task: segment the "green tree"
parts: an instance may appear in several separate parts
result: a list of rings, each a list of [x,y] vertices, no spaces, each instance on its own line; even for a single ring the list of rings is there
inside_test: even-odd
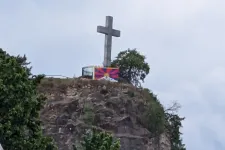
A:
[[[182,121],[186,118],[182,117],[179,117],[179,115],[177,113],[181,106],[177,103],[175,101],[171,107],[165,110],[165,120],[167,121],[165,125],[166,128],[168,133],[171,145],[171,150],[186,150],[185,146],[186,145],[182,143],[182,137],[181,139],[182,132],[181,134],[180,129],[182,126]]]
[[[150,70],[150,68],[147,62],[145,62],[145,58],[146,59],[144,55],[142,55],[135,49],[131,50],[129,49],[119,53],[115,60],[112,61],[111,66],[114,67],[119,67],[119,72],[120,70],[119,77],[121,78],[129,83],[130,83],[136,86],[140,85],[140,81],[144,82],[145,77],[147,76]]]
[[[41,122],[39,116],[39,112],[43,105],[46,98],[44,96],[37,93],[37,87],[44,75],[40,75],[36,76],[32,75],[31,70],[31,66],[30,68],[26,65],[30,64],[26,62],[26,56],[19,56],[15,57],[10,55],[1,49],[0,50],[0,113],[0,142],[5,150],[52,150],[56,148],[52,139],[48,137],[43,137],[41,126]]]
[[[141,120],[142,125],[148,129],[151,133],[153,137],[156,137],[162,133],[167,133],[168,138],[171,144],[171,150],[186,150],[185,146],[186,145],[181,142],[183,142],[181,137],[182,133],[181,134],[180,129],[182,126],[182,121],[186,118],[183,118],[178,115],[178,111],[181,107],[178,103],[174,102],[172,106],[166,109],[163,107],[157,98],[157,96],[152,93],[149,89],[145,88],[144,87],[144,92],[146,99],[146,107],[145,111],[142,115]]]
[[[99,132],[95,129],[91,130],[93,131],[87,133],[84,138],[84,142],[82,144],[84,149],[87,150],[119,150],[120,148],[120,144],[119,140],[115,139],[112,138],[114,137],[110,134],[105,132]],[[76,150],[76,148],[73,149]]]

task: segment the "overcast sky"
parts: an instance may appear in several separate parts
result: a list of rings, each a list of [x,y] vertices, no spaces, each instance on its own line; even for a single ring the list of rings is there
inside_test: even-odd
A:
[[[225,150],[225,144],[225,97],[225,1],[223,0],[109,0],[22,0],[18,1],[14,0],[0,0],[0,47],[13,55],[22,54],[26,54],[28,58],[32,63],[34,73],[44,73],[48,75],[62,75],[72,77],[72,75],[80,76],[82,66],[91,65],[102,65],[103,59],[104,35],[97,33],[96,30],[97,25],[105,25],[105,16],[110,15],[114,17],[114,28],[121,30],[121,38],[113,38],[112,57],[115,57],[118,52],[130,48],[135,48],[146,56],[151,68],[150,73],[146,80],[144,86],[151,89],[159,98],[163,104],[167,105],[176,100],[183,106],[179,113],[187,118],[183,123],[184,128],[182,129],[184,141],[188,150]]]

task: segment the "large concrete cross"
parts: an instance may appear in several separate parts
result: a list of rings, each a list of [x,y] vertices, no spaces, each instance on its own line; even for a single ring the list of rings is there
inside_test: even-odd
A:
[[[106,23],[105,27],[103,26],[97,26],[97,32],[105,34],[105,38],[104,51],[104,67],[109,67],[111,64],[111,56],[112,40],[112,36],[119,37],[120,37],[120,31],[118,30],[113,29],[113,17],[111,16],[106,16]]]

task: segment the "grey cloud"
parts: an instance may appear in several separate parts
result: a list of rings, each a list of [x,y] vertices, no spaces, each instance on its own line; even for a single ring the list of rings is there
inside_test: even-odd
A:
[[[225,31],[224,27],[225,23],[225,2],[222,0],[190,0],[186,1],[174,0],[168,1],[142,0],[136,1],[132,0],[86,1],[88,0],[76,1],[68,0],[63,2],[58,0],[53,1],[31,1],[21,0],[20,2],[4,1],[0,1],[0,20],[1,24],[0,47],[6,50],[12,54],[26,54],[34,67],[33,73],[60,74],[67,76],[80,75],[82,66],[87,65],[101,65],[103,58],[103,44],[104,36],[96,32],[96,25],[104,25],[106,15],[110,15],[114,16],[114,28],[121,30],[121,38],[113,38],[113,58],[120,51],[129,48],[136,48],[146,55],[149,63],[151,67],[151,71],[145,82],[144,86],[151,89],[156,93],[163,104],[168,105],[171,101],[176,100],[181,103],[182,107],[180,114],[186,117],[184,124],[183,132],[184,141],[187,145],[187,149],[196,150],[202,149],[209,150],[220,150],[223,145],[224,134],[222,131],[225,124],[223,112],[224,100],[225,95],[223,94],[225,74],[225,61],[224,56],[225,42]]]

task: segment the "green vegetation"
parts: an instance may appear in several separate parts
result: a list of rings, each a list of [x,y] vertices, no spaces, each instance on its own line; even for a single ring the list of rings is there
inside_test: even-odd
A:
[[[119,150],[120,148],[120,144],[119,140],[115,139],[112,138],[114,137],[110,134],[105,132],[99,132],[95,129],[91,130],[93,131],[88,130],[90,131],[85,135],[83,143],[82,142],[83,148],[85,150]],[[77,149],[74,145],[74,150],[78,150]]]
[[[182,133],[181,134],[180,129],[182,126],[181,120],[182,121],[186,118],[179,117],[179,115],[177,113],[178,109],[179,111],[180,105],[178,103],[174,103],[171,107],[165,110],[165,116],[166,122],[165,127],[169,136],[170,141],[172,145],[171,146],[171,150],[186,150],[185,146],[186,145],[182,143],[182,138],[180,137]]]
[[[144,89],[144,91],[146,94],[145,96],[147,105],[145,110],[146,110],[143,114],[142,118],[143,124],[152,134],[153,138],[154,137],[163,133],[165,128],[164,129],[165,119],[164,109],[163,107],[160,103],[156,96],[148,89]]]
[[[94,115],[93,109],[90,105],[86,104],[84,106],[84,114],[83,119],[85,123],[89,125],[93,125],[94,121],[95,113]]]
[[[0,50],[0,112],[0,142],[5,150],[51,150],[56,149],[52,139],[48,137],[44,137],[42,133],[41,124],[39,116],[39,112],[44,102],[45,98],[43,95],[39,95],[36,91],[36,89],[41,80],[44,76],[43,75],[33,76],[31,73],[31,68],[28,68],[29,63],[26,62],[26,56],[16,56],[18,57],[11,56],[1,49]]]
[[[145,111],[141,119],[143,126],[144,126],[152,133],[152,137],[156,137],[163,133],[167,133],[167,135],[170,141],[171,145],[171,150],[186,150],[185,146],[182,142],[180,128],[182,127],[182,123],[181,122],[186,118],[181,118],[177,113],[180,107],[179,103],[175,103],[169,108],[165,109],[160,103],[156,96],[148,89],[144,89],[144,92],[148,94],[145,96],[147,100],[146,102],[147,104]]]
[[[145,58],[146,59],[144,55],[142,55],[135,49],[131,50],[130,49],[123,51],[118,54],[115,60],[113,60],[111,66],[114,67],[119,67],[119,71],[120,71],[119,77],[128,82],[129,83],[133,84],[135,86],[140,86],[140,81],[144,82],[145,77],[147,76],[150,70],[150,68],[147,62],[145,62]]]

